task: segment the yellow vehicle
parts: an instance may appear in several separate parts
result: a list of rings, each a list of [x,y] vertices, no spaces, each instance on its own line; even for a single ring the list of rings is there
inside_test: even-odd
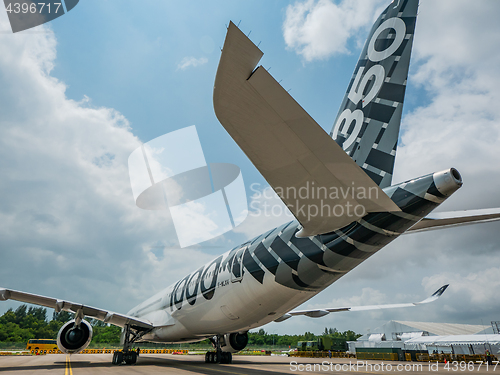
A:
[[[47,339],[30,339],[27,344],[27,345],[26,349],[30,351],[33,350],[41,351],[45,350],[49,351],[50,350],[58,350],[57,344],[57,340]]]

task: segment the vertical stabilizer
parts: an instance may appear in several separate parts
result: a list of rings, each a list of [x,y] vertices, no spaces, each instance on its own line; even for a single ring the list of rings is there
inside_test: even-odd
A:
[[[394,0],[379,17],[373,26],[364,47],[331,132],[332,137],[373,180],[382,188],[391,185],[405,92],[419,0]]]

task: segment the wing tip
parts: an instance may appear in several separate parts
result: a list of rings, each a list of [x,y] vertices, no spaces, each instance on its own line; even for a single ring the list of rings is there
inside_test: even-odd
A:
[[[435,292],[434,293],[432,296],[439,297],[445,292],[449,285],[450,284],[447,284],[441,287]]]
[[[0,301],[6,301],[10,299],[10,290],[9,290],[5,288],[0,288]]]

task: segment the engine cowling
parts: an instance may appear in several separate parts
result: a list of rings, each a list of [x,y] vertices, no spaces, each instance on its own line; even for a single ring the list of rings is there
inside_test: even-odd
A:
[[[86,348],[89,344],[92,338],[93,331],[90,323],[84,320],[81,320],[80,327],[76,327],[74,318],[62,326],[58,333],[57,340],[57,344],[60,351],[67,354],[72,354],[80,352]]]
[[[223,342],[221,346],[222,351],[234,353],[243,350],[247,346],[248,342],[248,333],[246,332],[244,333],[237,333],[225,334]]]

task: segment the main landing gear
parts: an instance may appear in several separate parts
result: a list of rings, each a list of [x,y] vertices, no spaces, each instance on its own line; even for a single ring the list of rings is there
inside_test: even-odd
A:
[[[123,338],[123,350],[117,351],[113,354],[112,365],[121,365],[124,361],[126,365],[134,365],[137,361],[138,354],[135,350],[131,350],[132,344],[138,340],[147,333],[150,331],[136,327],[132,327],[129,325],[124,326]]]
[[[116,351],[113,355],[112,364],[115,365],[119,365],[124,362],[126,363],[124,364],[130,365],[135,364],[137,360],[137,352],[135,351],[130,350],[126,351]]]
[[[205,363],[215,363],[228,364],[232,363],[232,354],[229,352],[223,352],[221,349],[221,345],[220,343],[221,339],[221,335],[217,335],[210,339],[210,340],[216,351],[210,351],[206,353],[205,358]]]
[[[219,353],[212,351],[206,353],[205,358],[205,363],[215,363],[228,364],[232,363],[232,354],[228,352],[222,352],[222,351]]]

